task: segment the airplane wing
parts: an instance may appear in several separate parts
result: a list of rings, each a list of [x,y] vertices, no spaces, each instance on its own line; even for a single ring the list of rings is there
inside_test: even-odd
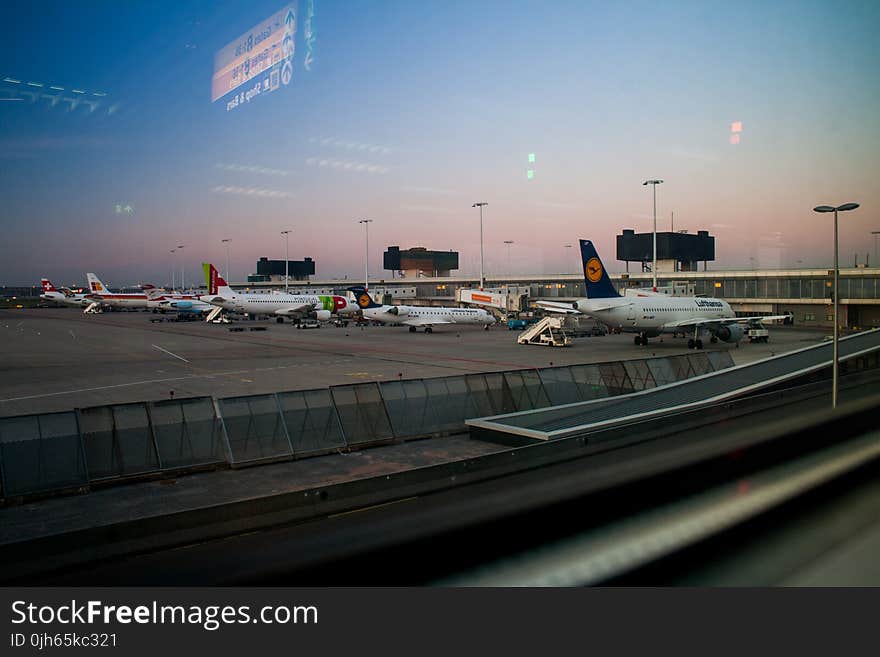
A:
[[[306,303],[300,303],[302,304],[292,305],[282,308],[280,308],[274,311],[274,314],[284,316],[288,315],[297,314],[312,308],[314,304]]]
[[[444,324],[450,324],[455,323],[448,320],[430,320],[422,318],[411,318],[411,319],[400,322],[401,324],[409,326],[424,326]]]
[[[540,308],[551,312],[567,314],[583,314],[581,311],[576,309],[570,304],[561,303],[557,302],[537,301],[535,305]]]
[[[592,306],[586,311],[582,311],[574,308],[572,304],[568,304],[556,302],[540,301],[536,301],[535,305],[550,312],[570,314],[580,314],[589,315],[618,308],[621,308],[632,305],[632,303],[622,303],[599,305]]]
[[[663,328],[674,328],[713,324],[748,323],[766,321],[775,321],[787,319],[787,315],[776,315],[772,316],[757,316],[713,319],[703,318],[693,318],[665,324]]]

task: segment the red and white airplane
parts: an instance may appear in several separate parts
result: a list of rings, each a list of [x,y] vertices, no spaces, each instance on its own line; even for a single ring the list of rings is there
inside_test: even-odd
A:
[[[67,288],[56,289],[49,279],[44,278],[40,280],[43,292],[40,296],[41,299],[70,306],[85,307],[91,304],[93,300],[86,298],[86,294],[78,294],[73,292]]]
[[[134,293],[114,293],[109,291],[98,278],[94,273],[87,273],[87,277],[90,291],[85,297],[98,305],[116,308],[148,308],[148,300],[147,291],[155,288],[155,286],[147,284],[141,286],[142,292]]]

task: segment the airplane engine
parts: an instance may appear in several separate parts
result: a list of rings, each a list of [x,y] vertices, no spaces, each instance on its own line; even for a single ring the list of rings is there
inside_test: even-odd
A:
[[[717,338],[724,342],[734,343],[740,341],[744,336],[744,331],[739,325],[735,324],[721,325],[716,331],[715,334]]]
[[[178,310],[187,311],[192,310],[193,305],[191,301],[179,301],[172,305]]]
[[[399,317],[403,317],[409,315],[409,309],[398,306],[392,306],[388,311],[388,313]]]
[[[314,312],[314,318],[321,322],[325,322],[330,320],[332,314],[330,310],[318,310]]]

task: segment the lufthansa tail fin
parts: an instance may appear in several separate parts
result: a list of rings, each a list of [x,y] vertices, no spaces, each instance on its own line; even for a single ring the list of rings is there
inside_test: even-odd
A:
[[[353,286],[346,289],[354,293],[356,302],[361,309],[365,309],[381,307],[381,304],[377,304],[372,298],[367,290],[362,286]]]
[[[585,279],[586,295],[587,299],[617,298],[621,296],[614,287],[592,242],[588,240],[580,240],[580,244]]]

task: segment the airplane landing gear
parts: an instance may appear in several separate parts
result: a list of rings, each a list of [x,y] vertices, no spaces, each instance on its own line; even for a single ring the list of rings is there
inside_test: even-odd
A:
[[[638,346],[640,345],[647,346],[648,342],[648,338],[646,334],[642,333],[635,336],[634,340],[634,344]]]
[[[432,333],[432,327],[428,326],[429,327],[425,327],[425,334]]]
[[[718,342],[718,338],[714,336],[713,335],[710,339],[710,343],[715,344]]]
[[[409,328],[409,332],[411,333],[415,333],[416,331],[416,327],[414,326],[410,326]]]

